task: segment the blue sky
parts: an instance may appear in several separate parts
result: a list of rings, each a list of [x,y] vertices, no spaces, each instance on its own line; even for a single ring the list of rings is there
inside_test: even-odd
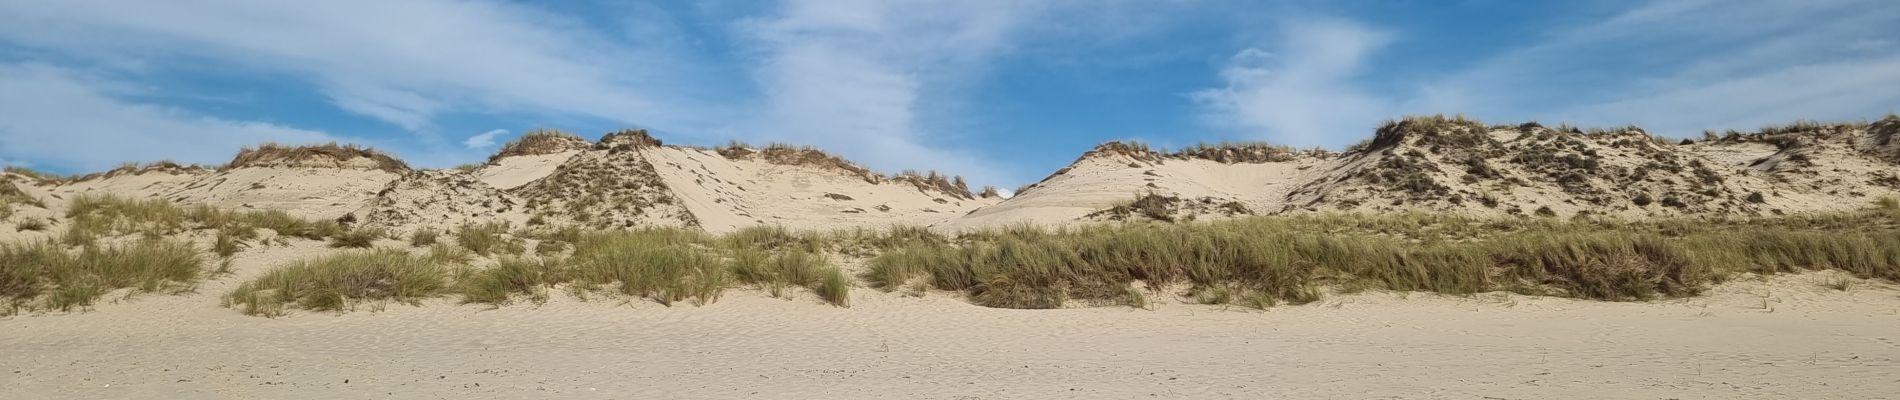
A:
[[[647,128],[671,143],[784,142],[819,146],[883,171],[932,168],[1007,188],[1035,180],[1103,140],[1134,139],[1172,148],[1205,141],[1246,140],[1338,148],[1365,138],[1380,121],[1406,114],[1461,113],[1494,122],[1544,121],[1596,125],[1637,124],[1659,134],[1690,137],[1705,129],[1750,128],[1798,119],[1860,120],[1900,110],[1900,4],[1890,0],[1468,1],[772,1],[643,2],[363,1],[281,2],[200,0],[172,2],[0,0],[0,162],[63,172],[94,171],[128,161],[225,162],[241,146],[262,142],[355,142],[388,150],[419,166],[440,167],[481,160],[510,138],[540,126],[593,136],[623,128]]]

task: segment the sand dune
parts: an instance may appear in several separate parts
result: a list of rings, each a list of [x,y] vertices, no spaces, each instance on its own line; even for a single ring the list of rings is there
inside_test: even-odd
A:
[[[1201,148],[1178,152],[1160,152],[1137,144],[1113,143],[1102,145],[1011,199],[938,226],[953,231],[1000,227],[1015,223],[1067,224],[1097,220],[1103,212],[1150,194],[1165,197],[1168,218],[1222,218],[1242,215],[1336,212],[1445,212],[1492,217],[1593,215],[1635,219],[1680,216],[1759,216],[1841,211],[1859,207],[1881,197],[1900,195],[1900,168],[1893,138],[1900,129],[1900,119],[1890,118],[1870,124],[1809,125],[1686,143],[1669,142],[1650,136],[1636,127],[1594,131],[1531,124],[1497,126],[1459,118],[1423,117],[1389,123],[1373,139],[1342,154],[1247,146]]]
[[[0,244],[54,243],[59,248],[19,258],[90,252],[65,235],[86,221],[67,215],[80,195],[107,195],[233,210],[278,210],[338,232],[374,232],[359,243],[256,226],[172,226],[151,229],[206,255],[228,245],[228,265],[208,255],[203,262],[229,268],[176,293],[119,289],[71,311],[31,307],[0,317],[0,398],[651,398],[1879,398],[1900,391],[1895,369],[1900,348],[1900,289],[1889,278],[1892,220],[1900,208],[1845,215],[1900,192],[1900,117],[1869,124],[1806,124],[1685,142],[1662,141],[1634,128],[1594,131],[1536,125],[1488,125],[1460,118],[1422,117],[1393,122],[1362,145],[1339,153],[1256,144],[1209,145],[1169,151],[1123,142],[1104,143],[1008,200],[973,192],[961,178],[930,173],[881,174],[816,149],[778,145],[705,148],[665,144],[642,130],[617,131],[596,141],[542,130],[507,145],[480,167],[416,170],[380,152],[348,146],[259,146],[216,168],[151,164],[69,179],[0,172]],[[645,295],[581,288],[579,281],[502,281],[508,290],[545,291],[545,303],[507,298],[500,306],[463,304],[450,294],[427,297],[419,305],[360,303],[336,313],[292,308],[286,318],[252,317],[224,304],[238,286],[292,263],[344,252],[331,246],[376,246],[403,257],[472,246],[444,236],[441,249],[408,242],[410,231],[450,232],[467,223],[509,224],[490,239],[520,248],[459,258],[440,276],[457,285],[508,261],[580,258],[578,232],[562,238],[557,228],[617,230],[664,226],[718,234],[764,225],[811,232],[925,226],[888,237],[838,235],[830,248],[769,230],[758,234],[773,247],[724,249],[730,236],[667,246],[639,241],[604,260],[639,260],[616,274],[676,274],[723,286],[710,304],[663,306]],[[1274,274],[1295,255],[1265,254],[1241,272],[1265,277],[1196,286],[1149,276],[1214,261],[1179,258],[1150,269],[1109,269],[1095,281],[1050,279],[1081,257],[1029,245],[1045,232],[985,242],[954,234],[1023,225],[1044,227],[1107,223],[1143,233],[1195,226],[1146,224],[1333,213],[1473,216],[1480,230],[1582,221],[1572,227],[1654,220],[1697,227],[1715,220],[1811,214],[1838,216],[1810,225],[1763,225],[1747,247],[1717,231],[1686,240],[1668,227],[1577,238],[1599,240],[1514,259],[1448,245],[1483,239],[1454,235],[1421,239],[1381,228],[1433,219],[1368,220],[1368,234],[1321,226],[1301,237],[1330,252],[1365,251],[1394,268],[1389,284],[1360,287],[1350,266],[1300,276]],[[952,263],[1013,262],[994,278],[962,286],[915,279],[872,287],[878,252],[947,250]],[[848,290],[843,302],[821,300],[816,279],[739,284],[678,272],[692,265],[738,266],[743,250],[755,250],[758,265],[790,265],[783,253],[806,252],[829,263],[797,278],[829,273]],[[1715,254],[1737,262],[1732,277],[1694,275],[1704,256],[1660,243],[1712,238],[1705,246],[1797,252],[1808,257],[1761,263],[1757,254]],[[1211,290],[1258,290],[1275,282],[1324,291],[1316,300],[1269,296],[1255,309],[1201,298]],[[985,308],[975,298],[993,293],[1056,296],[1040,310]],[[141,224],[94,225],[104,246],[137,242]],[[396,290],[401,275],[371,271],[350,282],[378,296]],[[1445,262],[1529,270],[1429,277]],[[1566,287],[1642,288],[1642,296],[1590,295]],[[1242,241],[1203,241],[1204,255],[1231,256]],[[1478,282],[1439,292],[1434,279]],[[1101,302],[1123,292],[1147,297],[1128,303]],[[1560,270],[1566,255],[1588,270]]]

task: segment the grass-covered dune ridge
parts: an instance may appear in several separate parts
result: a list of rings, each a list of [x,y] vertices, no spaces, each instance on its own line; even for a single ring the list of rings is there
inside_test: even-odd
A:
[[[1419,214],[1261,217],[1206,223],[1100,225],[1054,231],[1024,227],[968,235],[956,244],[914,244],[874,257],[865,280],[890,291],[908,283],[964,292],[979,305],[1016,308],[1054,308],[1071,300],[1125,304],[1147,298],[1141,292],[1184,288],[1180,295],[1202,303],[1241,303],[1258,306],[1313,301],[1324,291],[1375,289],[1463,294],[1495,291],[1619,301],[1695,295],[1706,286],[1739,273],[1767,274],[1814,269],[1838,269],[1863,278],[1900,279],[1900,207],[1888,199],[1878,210],[1849,214],[1749,219],[1697,219],[1630,221],[1549,218],[1485,219]]]
[[[41,242],[0,246],[0,293],[12,311],[81,309],[110,290],[175,291],[194,287],[205,278],[205,251],[223,258],[288,240],[329,241],[333,249],[262,272],[223,296],[226,304],[252,315],[283,315],[294,309],[343,312],[360,304],[411,303],[443,297],[484,304],[544,301],[554,293],[643,299],[667,305],[714,303],[726,290],[755,289],[777,296],[848,306],[854,285],[923,295],[934,291],[959,295],[980,306],[1016,308],[1053,308],[1080,305],[1147,305],[1154,299],[1261,307],[1310,302],[1331,294],[1368,290],[1416,291],[1458,295],[1492,291],[1616,301],[1692,296],[1733,276],[1833,269],[1862,278],[1900,281],[1900,201],[1885,199],[1859,212],[1752,218],[1686,218],[1623,220],[1603,218],[1480,218],[1441,214],[1315,214],[1249,217],[1211,222],[1130,222],[1051,229],[1023,226],[946,236],[920,227],[804,232],[763,225],[720,236],[685,228],[599,230],[549,225],[472,224],[447,232],[420,231],[403,240],[331,221],[311,222],[272,212],[233,212],[148,200],[87,196],[70,200],[64,232]]]

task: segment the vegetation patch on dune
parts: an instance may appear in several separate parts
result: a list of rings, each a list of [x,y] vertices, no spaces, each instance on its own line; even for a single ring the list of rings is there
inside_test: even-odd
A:
[[[0,220],[3,220],[11,216],[14,212],[13,207],[17,205],[42,206],[40,202],[17,187],[12,181],[0,180]]]
[[[503,158],[515,156],[555,154],[568,151],[585,150],[593,145],[580,136],[558,130],[542,129],[536,129],[526,133],[504,145],[501,150],[489,158],[490,164]]]
[[[66,214],[71,224],[61,237],[62,242],[71,245],[83,245],[91,243],[103,236],[130,235],[134,234],[153,238],[204,229],[215,230],[236,240],[251,240],[257,238],[256,229],[268,229],[280,235],[318,240],[345,235],[351,231],[334,221],[327,220],[313,221],[300,218],[279,210],[261,211],[228,211],[205,205],[200,205],[187,208],[162,199],[132,199],[110,196],[80,195],[71,200]]]
[[[144,292],[176,291],[192,288],[202,277],[202,258],[190,243],[168,240],[152,239],[120,245],[89,246],[73,249],[50,241],[25,244],[0,244],[0,298],[5,298],[5,307],[0,307],[0,315],[9,315],[20,311],[45,309],[65,311],[91,306],[99,297],[113,290],[129,288]]]
[[[251,315],[282,316],[292,307],[315,311],[344,311],[363,303],[393,301],[416,305],[422,299],[445,293],[449,290],[450,264],[443,260],[395,250],[352,250],[323,257],[300,261],[275,269],[242,284],[224,297],[225,305]]]
[[[1055,308],[1077,299],[1097,304],[1125,302],[1130,287],[1164,288],[1184,285],[1186,297],[1199,301],[1263,306],[1314,301],[1325,289],[1358,290],[1370,288],[1460,294],[1497,291],[1619,301],[1688,296],[1735,273],[1768,273],[1835,268],[1861,277],[1900,280],[1900,219],[1894,210],[1839,215],[1738,220],[1665,220],[1630,222],[1600,220],[1486,219],[1421,215],[1334,215],[1252,218],[1210,223],[1101,225],[1053,231],[1024,227],[966,235],[958,245],[912,245],[874,257],[864,280],[887,291],[920,279],[939,289],[965,292],[977,305],[1016,308]]]
[[[408,172],[410,168],[402,161],[379,151],[355,145],[341,145],[334,143],[319,145],[292,146],[273,143],[267,143],[253,148],[249,147],[242,149],[224,169],[251,167],[303,167],[348,168],[361,166],[396,173]]]

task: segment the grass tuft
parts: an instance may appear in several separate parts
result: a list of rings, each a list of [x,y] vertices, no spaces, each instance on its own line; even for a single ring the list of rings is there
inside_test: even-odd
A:
[[[650,298],[667,306],[686,300],[698,306],[716,301],[729,279],[726,265],[712,252],[688,245],[697,236],[678,229],[653,229],[647,230],[593,234],[583,239],[577,246],[571,261],[574,284],[582,290],[603,289],[605,285],[613,285],[621,294]]]
[[[439,260],[395,250],[375,250],[371,251],[349,251],[319,258],[300,261],[275,269],[242,284],[223,298],[226,306],[240,309],[247,315],[282,316],[292,307],[315,311],[344,311],[364,302],[394,301],[418,305],[421,299],[445,293],[449,290],[450,268]]]
[[[484,256],[495,254],[512,254],[517,255],[526,251],[525,244],[521,239],[508,235],[510,227],[506,222],[492,222],[477,224],[466,224],[457,229],[455,233],[458,244],[474,253]]]
[[[387,232],[379,229],[353,229],[334,236],[331,240],[329,246],[335,248],[369,248],[373,246],[375,241],[387,235]]]
[[[52,242],[41,242],[29,244],[0,244],[0,296],[6,299],[6,307],[0,310],[0,315],[7,315],[21,310],[50,309],[64,311],[91,306],[98,297],[112,290],[130,288],[144,292],[184,289],[195,285],[202,277],[202,257],[189,243],[169,240],[151,239],[124,245],[86,247],[74,252]]]
[[[423,228],[413,232],[409,239],[411,246],[418,247],[430,246],[436,244],[438,240],[439,232],[431,228]]]
[[[464,296],[463,303],[508,304],[513,293],[525,293],[535,304],[544,303],[548,298],[548,289],[566,280],[566,265],[559,260],[551,259],[536,259],[509,256],[500,258],[493,267],[467,270],[457,278],[456,291]]]

